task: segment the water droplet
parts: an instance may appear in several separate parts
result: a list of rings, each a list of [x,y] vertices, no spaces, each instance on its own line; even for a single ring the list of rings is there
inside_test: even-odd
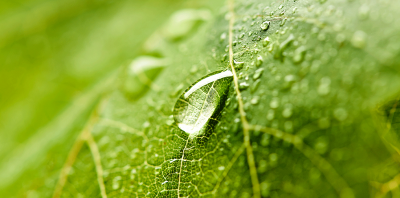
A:
[[[304,59],[305,54],[306,50],[306,47],[305,46],[301,46],[299,47],[294,51],[293,60],[294,63],[299,63],[303,61]]]
[[[269,197],[270,193],[270,187],[271,185],[267,182],[265,181],[260,184],[261,188],[261,193],[262,197]]]
[[[248,32],[248,36],[250,36],[254,33],[251,31],[250,31]]]
[[[246,33],[243,33],[239,35],[239,38],[243,38],[245,34]]]
[[[175,105],[173,115],[178,127],[191,135],[199,135],[202,130],[209,121],[212,116],[218,113],[217,110],[221,110],[222,105],[225,101],[227,93],[231,84],[233,75],[231,71],[227,70],[225,71],[220,71],[214,72],[200,79],[187,89],[179,98]]]
[[[258,56],[256,62],[256,66],[260,66],[263,62],[263,57],[262,56]]]
[[[279,107],[279,102],[278,97],[277,99],[276,97],[272,99],[270,103],[270,107],[274,109]]]
[[[338,108],[336,109],[335,109],[333,114],[336,119],[340,121],[342,121],[346,120],[347,116],[348,118],[348,114],[346,110],[347,109],[342,108]]]
[[[268,29],[270,25],[270,21],[266,21],[262,23],[260,27],[261,29],[265,31],[268,30]]]
[[[283,58],[282,54],[289,45],[293,42],[295,37],[294,36],[293,34],[290,34],[286,40],[282,42],[279,46],[279,50],[276,51],[278,52],[276,52],[274,57],[277,58],[281,58],[279,59]]]
[[[272,166],[276,166],[277,165],[278,155],[275,153],[271,153],[269,156],[270,165]]]
[[[261,82],[261,80],[259,79],[257,80],[253,83],[252,82],[251,93],[254,93],[258,88]]]
[[[221,58],[221,61],[223,61],[227,60],[228,56],[228,54],[224,54]]]
[[[321,154],[323,154],[327,151],[328,147],[328,140],[324,137],[323,136],[318,138],[317,139],[314,147],[317,152]]]
[[[259,98],[259,96],[255,96],[255,98],[254,96],[250,102],[251,104],[255,105],[259,103],[260,96]]]
[[[282,116],[286,118],[287,118],[291,117],[293,113],[291,105],[287,105],[289,106],[286,106],[282,113]]]
[[[171,117],[170,115],[166,121],[166,124],[170,126],[173,126],[171,125],[175,122],[174,121],[172,114]]]
[[[292,132],[293,130],[293,122],[291,121],[285,121],[284,124],[284,128],[286,132]]]
[[[117,176],[113,178],[112,183],[112,188],[115,190],[120,188],[120,182],[122,178],[121,176]]]
[[[320,84],[318,88],[318,93],[321,95],[327,95],[330,91],[330,85],[331,81],[329,77],[324,77],[320,80]]]
[[[358,16],[360,20],[364,20],[368,18],[370,9],[369,8],[367,5],[363,4],[362,7],[361,5],[358,11]]]
[[[244,65],[244,62],[240,62],[235,60],[234,61],[235,68],[240,69],[242,69]]]
[[[173,40],[177,40],[182,38],[189,34],[193,29],[195,29],[198,24],[204,21],[206,21],[212,17],[212,15],[210,11],[205,9],[201,9],[197,10],[193,9],[184,9],[176,12],[172,15],[162,30],[163,35],[169,39]]]
[[[271,110],[268,110],[266,118],[268,119],[266,120],[273,120],[274,118],[274,114],[275,116],[274,110],[270,109]]]
[[[261,77],[262,74],[264,70],[264,68],[259,68],[261,69],[257,69],[254,74],[253,77],[254,80],[256,80]]]
[[[318,122],[318,126],[322,129],[329,128],[330,124],[330,119],[326,117],[323,117],[319,119]]]
[[[274,48],[274,44],[273,42],[270,46],[269,44],[268,51],[271,52],[272,52]]]
[[[152,57],[153,56],[140,56],[133,60],[129,66],[128,66],[122,86],[125,93],[128,97],[132,99],[136,99],[142,95],[152,86],[152,82],[159,74],[165,67],[169,65],[169,61],[165,59]]]
[[[227,36],[227,34],[225,32],[221,34],[220,38],[220,42],[222,42],[226,40]]]
[[[285,24],[287,20],[287,18],[284,18],[281,22],[280,26],[281,24],[281,26],[285,25]]]
[[[249,86],[250,85],[246,82],[241,82],[239,85],[239,89],[242,90],[244,90],[248,88]]]
[[[267,36],[263,41],[263,46],[266,47],[270,42],[270,38]]]
[[[179,84],[171,94],[171,97],[175,97],[176,96],[180,93],[181,93],[184,88],[184,84],[180,83],[182,84]]]
[[[352,39],[351,40],[352,45],[357,48],[364,48],[366,44],[367,34],[365,32],[358,30],[360,31],[356,31],[353,35]]]
[[[295,76],[290,74],[291,75],[286,75],[284,79],[285,79],[286,82],[291,82],[295,81]]]
[[[194,74],[195,73],[198,71],[197,65],[193,65],[191,69],[190,68],[190,73]]]
[[[297,9],[297,7],[294,7],[293,10],[293,14],[296,13]]]
[[[314,60],[311,66],[310,71],[313,73],[315,73],[319,70],[321,63],[319,60],[315,60],[315,62]]]
[[[218,166],[218,170],[222,171],[226,168],[224,166],[220,166],[219,168]]]
[[[280,9],[284,8],[283,7],[283,5],[281,5],[277,8]]]

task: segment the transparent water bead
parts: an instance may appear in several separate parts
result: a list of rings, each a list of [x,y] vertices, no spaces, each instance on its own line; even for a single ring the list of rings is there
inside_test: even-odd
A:
[[[148,89],[152,87],[152,83],[163,69],[169,65],[169,61],[164,58],[158,58],[150,56],[140,56],[133,60],[130,65],[126,68],[126,72],[124,74],[124,79],[122,85],[122,87],[126,95],[127,96],[132,99],[137,99],[141,95],[145,93]]]
[[[260,28],[265,31],[268,30],[268,29],[270,25],[270,21],[266,21],[264,22],[260,25]]]
[[[220,71],[214,72],[200,79],[192,85],[180,96],[175,105],[173,115],[176,123],[180,129],[188,133],[192,136],[196,136],[202,134],[206,125],[211,120],[213,116],[218,114],[226,99],[227,93],[233,78],[232,72],[228,70],[224,71]]]

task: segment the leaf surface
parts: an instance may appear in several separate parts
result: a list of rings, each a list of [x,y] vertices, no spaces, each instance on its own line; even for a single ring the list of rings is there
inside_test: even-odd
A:
[[[23,189],[38,196],[74,197],[293,197],[396,197],[399,193],[399,143],[396,138],[397,106],[389,102],[396,99],[400,90],[399,56],[400,52],[398,17],[394,17],[400,4],[384,0],[377,2],[341,1],[236,1],[231,0],[217,8],[212,17],[197,27],[190,23],[187,27],[179,28],[179,40],[169,38],[174,29],[169,29],[168,35],[163,34],[162,28],[149,37],[143,48],[148,55],[166,58],[172,62],[150,83],[162,89],[151,89],[134,100],[130,100],[120,88],[111,89],[97,106],[86,123],[77,140],[68,155],[63,155],[62,163],[58,162],[58,171],[46,171],[40,180],[52,181],[38,187],[32,182]],[[212,128],[206,128],[205,135],[192,138],[179,128],[173,117],[175,103],[195,81],[215,71],[225,70],[232,69],[233,83],[225,88],[229,89],[225,105]],[[117,79],[112,84],[119,85],[127,79]],[[193,94],[193,99],[203,99],[201,94]],[[218,98],[210,96],[210,102],[217,102]],[[182,36],[182,29],[188,35]]]

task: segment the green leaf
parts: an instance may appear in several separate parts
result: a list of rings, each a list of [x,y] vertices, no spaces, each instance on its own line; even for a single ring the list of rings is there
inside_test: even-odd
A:
[[[169,64],[151,64],[157,71],[146,70],[149,81],[145,83],[125,70],[118,70],[119,75],[110,75],[109,81],[101,80],[95,88],[91,89],[40,132],[34,134],[25,146],[7,145],[12,150],[0,164],[0,194],[6,197],[237,197],[399,197],[399,167],[400,143],[398,137],[398,96],[400,89],[400,25],[397,15],[400,2],[383,0],[378,2],[346,1],[230,1],[207,1],[201,6],[188,4],[189,10],[178,11],[143,42],[143,54],[155,60],[170,60]],[[187,111],[186,107],[198,107],[202,104],[217,104],[207,108],[205,121],[194,125],[199,135],[192,136],[178,126],[182,123],[194,123],[178,117],[197,119],[202,113],[196,110]],[[213,90],[209,83],[192,92],[191,89],[205,79],[228,69],[232,72],[233,82],[227,77],[213,82]],[[200,90],[227,94],[225,99],[208,94],[201,94]],[[211,14],[203,19],[204,7],[210,8]],[[123,39],[128,43],[132,32]],[[129,84],[135,93],[123,86]],[[123,61],[130,61],[134,57],[125,57]],[[179,99],[194,100],[185,103]]]

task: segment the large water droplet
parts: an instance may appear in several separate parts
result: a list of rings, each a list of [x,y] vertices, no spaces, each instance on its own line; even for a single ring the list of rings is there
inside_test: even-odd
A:
[[[175,105],[173,115],[176,122],[179,128],[193,136],[201,135],[206,125],[212,117],[216,115],[223,106],[232,80],[233,73],[227,69],[226,71],[220,71],[214,72],[200,79],[187,89],[179,98]]]

